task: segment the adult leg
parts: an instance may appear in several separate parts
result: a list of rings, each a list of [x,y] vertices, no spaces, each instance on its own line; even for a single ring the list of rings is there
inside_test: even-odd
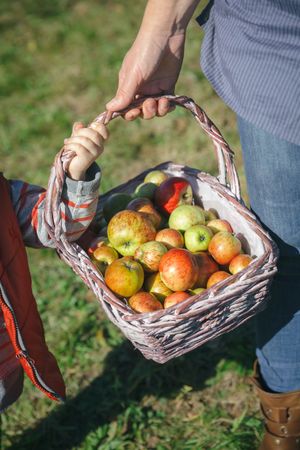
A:
[[[276,392],[285,392],[300,389],[300,147],[278,138],[258,128],[238,117],[238,122],[247,180],[251,208],[271,233],[280,249],[279,272],[274,281],[272,289],[272,297],[266,310],[259,314],[256,319],[257,355],[262,376],[268,388]]]
[[[300,288],[300,147],[279,139],[239,118],[238,122],[245,165],[251,207],[277,243],[280,251],[279,270],[272,286],[271,299],[267,308],[256,317],[257,362],[255,366],[255,372],[252,379],[261,403],[261,409],[265,419],[265,434],[258,450],[295,450],[300,449]]]

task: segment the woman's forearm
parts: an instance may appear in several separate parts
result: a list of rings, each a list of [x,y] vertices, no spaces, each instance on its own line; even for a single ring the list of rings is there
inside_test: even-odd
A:
[[[172,35],[184,33],[189,22],[197,6],[200,2],[200,0],[148,0],[141,26],[140,32],[147,33],[153,33],[166,34],[170,36]]]

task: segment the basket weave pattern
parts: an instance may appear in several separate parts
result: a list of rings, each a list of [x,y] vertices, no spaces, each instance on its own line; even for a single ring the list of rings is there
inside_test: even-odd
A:
[[[182,96],[165,96],[177,106],[181,106],[190,111],[200,126],[212,138],[219,168],[219,176],[215,177],[192,168],[167,162],[145,171],[134,178],[101,196],[98,206],[97,217],[101,216],[101,208],[106,198],[114,192],[132,192],[141,183],[148,172],[155,169],[161,169],[174,176],[182,176],[188,179],[192,185],[196,204],[200,204],[206,208],[214,207],[221,217],[230,221],[235,231],[240,233],[244,248],[256,257],[247,268],[207,290],[165,310],[141,314],[134,313],[124,300],[117,298],[106,286],[103,277],[95,267],[86,253],[78,244],[69,242],[62,231],[59,210],[60,198],[65,177],[65,171],[73,155],[65,153],[63,148],[57,156],[50,175],[46,199],[46,221],[49,234],[55,244],[59,256],[81,277],[84,282],[94,293],[109,318],[146,358],[162,363],[192,350],[210,340],[239,326],[265,307],[269,297],[270,285],[276,272],[277,248],[255,217],[244,205],[241,199],[239,181],[233,161],[234,154],[219,131],[206,115],[203,110],[190,99]],[[121,113],[114,113],[109,119],[106,113],[102,113],[93,122],[107,121],[119,116]],[[142,98],[134,104],[141,104]]]

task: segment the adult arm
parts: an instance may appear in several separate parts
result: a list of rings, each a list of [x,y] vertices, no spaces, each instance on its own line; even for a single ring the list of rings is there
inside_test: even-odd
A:
[[[125,56],[120,70],[118,87],[115,97],[106,105],[109,112],[113,112],[127,107],[136,96],[163,94],[173,94],[181,68],[184,54],[184,46],[187,26],[200,0],[148,0],[142,22],[135,41]],[[132,109],[125,114],[125,119],[132,120],[140,115],[149,120],[156,115],[161,116],[165,115],[170,109],[169,103],[166,99],[162,99],[157,102],[153,99],[147,99],[143,104],[141,109]]]

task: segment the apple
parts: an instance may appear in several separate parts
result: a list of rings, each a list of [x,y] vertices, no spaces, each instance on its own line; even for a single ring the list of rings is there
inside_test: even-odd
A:
[[[178,292],[174,292],[167,297],[166,298],[164,301],[164,307],[165,309],[170,307],[183,301],[190,297],[190,296],[187,292],[181,291],[176,291]]]
[[[210,228],[204,225],[193,225],[185,231],[184,238],[185,243],[185,247],[192,252],[206,251],[213,235],[213,233]]]
[[[214,235],[209,244],[208,250],[217,263],[224,265],[228,264],[234,257],[240,253],[241,249],[241,242],[234,234],[227,231],[220,231]]]
[[[181,232],[177,230],[170,228],[165,228],[161,230],[156,234],[155,240],[164,244],[167,248],[167,249],[176,248],[180,248],[184,247],[184,238]]]
[[[251,256],[246,254],[239,254],[232,259],[229,265],[229,271],[231,274],[235,274],[239,272],[248,266],[253,260]]]
[[[153,224],[157,230],[160,226],[162,221],[162,217],[161,216],[155,208],[151,200],[145,197],[140,197],[142,198],[136,198],[130,201],[127,206],[127,209],[137,211],[144,214]]]
[[[231,233],[233,232],[233,230],[230,224],[227,220],[217,219],[213,219],[215,220],[211,220],[206,224],[213,232],[215,234],[220,231],[227,231]]]
[[[131,257],[125,256],[114,261],[108,266],[105,272],[105,281],[108,287],[117,295],[121,297],[130,297],[140,290],[143,284],[144,280],[144,272],[142,267],[140,263],[134,260]]]
[[[94,252],[93,251],[92,259],[94,263],[98,269],[102,274],[104,274],[107,267],[109,265],[119,257],[118,253],[117,252],[114,248],[104,245],[100,246],[101,247],[96,248]]]
[[[212,257],[205,252],[200,252],[195,254],[196,260],[198,267],[198,275],[195,287],[198,288],[198,287],[205,288],[208,280],[211,275],[219,270],[219,267]]]
[[[159,267],[159,272],[162,280],[167,287],[173,291],[185,291],[194,287],[197,280],[198,272],[198,268],[195,256],[192,253],[185,249],[178,248],[171,249],[161,257]]]
[[[231,276],[230,274],[224,271],[217,271],[210,276],[207,282],[207,288],[209,288],[215,284],[228,278]]]
[[[162,302],[166,297],[172,293],[172,292],[162,281],[159,273],[155,273],[145,278],[144,286],[145,290],[153,294]]]
[[[193,195],[192,188],[189,182],[185,179],[181,177],[169,177],[158,186],[155,192],[154,202],[160,211],[168,215],[178,206],[184,204],[192,204],[193,200]]]
[[[150,272],[157,272],[159,267],[159,263],[163,255],[168,251],[166,247],[161,243],[156,241],[148,241],[137,248],[134,255],[135,259],[140,262],[145,271]]]
[[[152,222],[138,212],[130,210],[123,210],[116,214],[110,221],[108,225],[108,238],[114,248],[123,256],[133,256],[137,247],[146,242],[154,240],[156,235],[156,231]]]
[[[155,198],[154,197],[154,194],[157,188],[157,185],[151,182],[147,182],[147,183],[144,182],[139,185],[136,188],[134,192],[134,197],[145,197],[151,199]]]
[[[111,246],[107,237],[108,236],[99,236],[95,238],[89,243],[87,250],[87,253],[91,256],[92,256],[95,250],[100,247],[104,245],[107,246]]]
[[[205,219],[203,211],[200,207],[193,205],[181,205],[174,209],[169,218],[169,227],[183,232],[192,226],[198,224],[205,224]]]
[[[192,297],[192,295],[196,295],[200,294],[206,290],[205,288],[200,287],[198,288],[189,289],[188,291]]]
[[[163,309],[162,305],[158,299],[152,294],[147,292],[141,291],[140,291],[135,294],[129,298],[128,303],[131,308],[136,312],[141,313],[151,312]]]
[[[205,216],[206,222],[220,218],[219,217],[218,213],[215,209],[211,208],[207,210],[204,210],[204,214]]]
[[[109,222],[112,217],[117,213],[122,210],[126,209],[128,203],[131,201],[132,197],[130,194],[124,193],[114,193],[109,196],[106,200],[103,206],[103,215],[107,222]]]
[[[155,184],[158,186],[169,177],[164,171],[158,170],[154,170],[152,171],[151,171],[145,176],[144,181],[146,183],[150,182]]]

